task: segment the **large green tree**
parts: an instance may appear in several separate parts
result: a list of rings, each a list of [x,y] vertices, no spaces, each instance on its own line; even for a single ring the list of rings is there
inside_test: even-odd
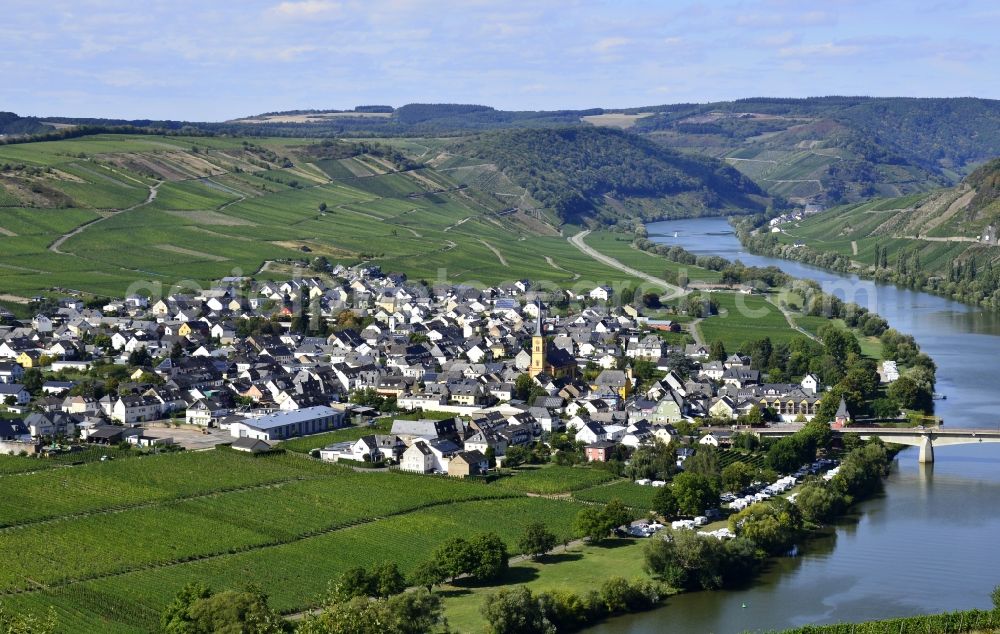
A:
[[[518,548],[521,552],[534,558],[543,555],[555,547],[557,540],[556,536],[541,522],[532,522],[526,526],[524,531],[518,542]]]
[[[717,483],[709,477],[700,474],[684,472],[676,476],[672,484],[672,489],[678,505],[678,509],[681,514],[694,516],[701,515],[708,509],[717,507],[719,503],[719,488]]]

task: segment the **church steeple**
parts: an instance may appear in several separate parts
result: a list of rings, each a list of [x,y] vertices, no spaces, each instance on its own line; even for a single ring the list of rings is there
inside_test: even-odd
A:
[[[532,353],[531,366],[529,372],[530,377],[534,377],[545,371],[546,361],[546,347],[545,340],[542,328],[542,310],[540,301],[536,301],[536,305],[537,311],[535,332],[532,337]]]

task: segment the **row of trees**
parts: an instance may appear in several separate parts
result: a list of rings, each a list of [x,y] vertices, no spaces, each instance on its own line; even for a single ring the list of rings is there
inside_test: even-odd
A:
[[[431,592],[432,587],[446,580],[467,575],[479,581],[495,580],[507,570],[508,554],[505,543],[493,533],[486,533],[467,539],[455,537],[440,545],[427,561],[419,566],[408,581],[393,562],[380,563],[370,569],[354,567],[347,570],[331,584],[321,612],[307,616],[295,626],[294,631],[303,634],[420,634],[430,631],[441,622],[441,599]],[[205,634],[221,632],[241,632],[247,634],[273,634],[292,630],[291,626],[268,606],[267,596],[255,586],[215,593],[204,584],[194,583],[184,587],[161,615],[161,624],[165,632],[176,634]],[[535,527],[524,536],[525,547],[536,551],[547,546],[554,537]],[[422,586],[419,590],[406,591],[408,585]]]
[[[490,634],[551,634],[576,631],[608,616],[650,609],[660,602],[662,592],[658,584],[645,580],[630,581],[621,577],[610,577],[600,587],[583,595],[565,591],[551,590],[536,594],[524,585],[501,590],[486,597],[481,609]]]
[[[842,462],[839,473],[828,483],[817,481],[806,483],[800,491],[794,504],[781,497],[754,504],[729,517],[728,525],[736,538],[724,542],[698,535],[691,531],[675,531],[648,542],[644,554],[646,571],[673,587],[684,590],[709,590],[744,583],[755,574],[766,557],[787,552],[802,536],[808,523],[827,522],[848,507],[853,501],[870,494],[878,486],[888,467],[890,456],[881,442],[874,440],[849,452]],[[799,438],[804,441],[812,434]]]

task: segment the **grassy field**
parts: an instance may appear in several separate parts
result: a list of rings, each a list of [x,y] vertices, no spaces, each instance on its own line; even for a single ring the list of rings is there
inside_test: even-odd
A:
[[[677,273],[681,271],[686,273],[690,281],[717,282],[721,276],[719,272],[690,265],[682,265],[659,256],[632,247],[633,235],[608,232],[600,232],[589,235],[586,239],[586,243],[595,249],[614,258],[631,267],[648,274],[662,278],[666,275],[670,275],[666,280],[674,279]]]
[[[308,139],[255,139],[250,145],[239,139],[101,135],[77,139],[0,147],[0,162],[18,166],[0,176],[0,287],[8,294],[25,297],[58,289],[72,289],[100,295],[120,296],[136,282],[140,290],[155,294],[178,283],[189,286],[236,274],[255,274],[269,260],[308,260],[320,254],[337,263],[376,262],[386,270],[406,272],[412,279],[489,284],[529,278],[581,289],[630,280],[629,276],[595,261],[576,250],[547,222],[521,215],[500,216],[501,200],[499,179],[458,184],[452,172],[428,168],[392,174],[383,160],[363,156],[346,159],[315,159],[308,151]],[[674,264],[631,249],[606,235],[594,234],[595,246],[659,276]],[[79,232],[58,243],[59,239],[82,227]]]
[[[77,631],[144,632],[156,629],[159,611],[187,581],[199,580],[218,588],[238,587],[250,579],[260,584],[278,609],[288,613],[314,605],[329,580],[351,565],[396,560],[406,573],[439,543],[456,534],[495,530],[516,552],[516,541],[527,522],[542,521],[562,540],[569,540],[572,521],[581,506],[572,500],[534,499],[505,487],[401,473],[359,473],[289,453],[259,458],[219,449],[211,452],[172,454],[2,476],[9,499],[0,510],[0,544],[9,555],[0,574],[0,602],[13,611],[43,612],[53,606],[62,625]]]
[[[567,552],[547,556],[537,561],[526,561],[513,565],[501,582],[490,586],[480,586],[459,583],[455,586],[446,586],[443,592],[445,599],[445,614],[451,627],[457,632],[470,633],[483,631],[483,621],[479,611],[485,596],[494,592],[501,586],[525,585],[535,592],[557,590],[573,592],[581,595],[598,588],[608,577],[619,576],[629,579],[647,578],[643,568],[643,541],[634,539],[608,541],[606,545],[573,547]]]
[[[791,328],[780,310],[761,296],[719,292],[710,294],[711,298],[718,302],[720,314],[706,318],[698,326],[706,344],[720,339],[728,350],[737,351],[744,343],[769,337],[773,343],[786,342],[798,337],[806,336]]]

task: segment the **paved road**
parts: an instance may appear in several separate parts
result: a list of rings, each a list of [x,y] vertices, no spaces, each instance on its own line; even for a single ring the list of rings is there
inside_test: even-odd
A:
[[[684,295],[685,291],[679,287],[668,282],[628,266],[618,260],[597,251],[584,242],[585,237],[592,231],[586,229],[567,239],[571,244],[586,255],[606,265],[648,282],[662,288],[670,294],[668,300]]]

